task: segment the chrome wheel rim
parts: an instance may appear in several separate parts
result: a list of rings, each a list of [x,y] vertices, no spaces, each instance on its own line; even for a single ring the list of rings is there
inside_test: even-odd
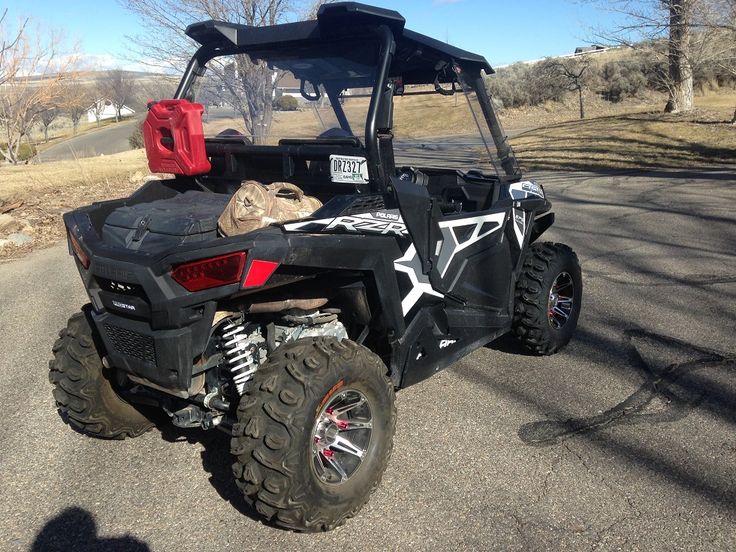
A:
[[[333,396],[321,410],[313,427],[311,438],[312,467],[321,481],[331,484],[340,484],[350,479],[358,470],[365,459],[372,435],[372,413],[368,399],[358,390],[343,390]]]
[[[574,282],[571,275],[566,272],[562,272],[557,277],[550,288],[548,307],[548,319],[550,326],[556,329],[561,329],[568,321],[572,313],[574,305]]]

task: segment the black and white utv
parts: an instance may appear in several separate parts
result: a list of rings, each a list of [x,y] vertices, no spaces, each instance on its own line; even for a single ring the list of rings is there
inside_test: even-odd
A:
[[[484,58],[406,29],[399,13],[350,2],[323,5],[316,20],[256,28],[211,20],[189,26],[185,33],[199,44],[173,99],[151,104],[145,139],[151,170],[174,176],[150,181],[128,198],[99,203],[65,214],[69,245],[91,302],[69,320],[54,347],[49,376],[60,415],[75,429],[100,438],[134,437],[167,420],[182,428],[217,428],[231,435],[234,478],[249,505],[277,526],[304,531],[329,530],[356,513],[379,483],[391,453],[396,414],[393,392],[419,382],[509,331],[514,333],[533,354],[553,354],[570,340],[580,313],[582,285],[578,259],[568,246],[537,241],[554,219],[541,184],[523,179],[483,82],[493,71]],[[289,182],[323,204],[307,218],[270,224],[239,235],[219,234],[217,220],[243,181]],[[258,104],[248,85],[259,75],[275,101]],[[279,110],[285,96],[296,98],[296,110]]]

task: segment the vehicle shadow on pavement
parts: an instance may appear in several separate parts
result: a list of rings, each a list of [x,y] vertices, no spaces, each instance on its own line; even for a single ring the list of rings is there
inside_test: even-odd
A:
[[[209,474],[209,481],[222,499],[226,500],[239,512],[255,521],[270,526],[270,524],[264,521],[263,517],[246,503],[240,490],[235,483],[235,479],[232,472],[233,457],[230,452],[229,436],[217,430],[206,431],[199,429],[182,429],[167,423],[166,425],[159,427],[163,439],[168,442],[183,442],[202,445],[201,459],[204,470]]]
[[[508,354],[536,357],[533,353],[526,349],[513,333],[507,333],[484,346],[485,348]]]
[[[66,509],[45,524],[35,538],[29,551],[34,552],[150,552],[150,547],[144,542],[134,537],[127,535],[119,537],[103,538],[99,537],[97,524],[94,517],[90,512],[78,507],[72,507]]]

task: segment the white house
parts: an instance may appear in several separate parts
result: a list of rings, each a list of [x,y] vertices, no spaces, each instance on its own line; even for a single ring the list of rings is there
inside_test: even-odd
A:
[[[292,73],[287,72],[279,79],[274,88],[273,93],[274,100],[275,99],[282,96],[291,96],[299,100],[302,100],[300,89],[301,82],[294,77]],[[274,73],[274,82],[276,79],[278,73]]]
[[[88,108],[87,114],[88,122],[92,123],[97,121],[99,119],[100,121],[110,119],[114,119],[116,116],[116,110],[111,101],[103,98],[96,101],[93,105]],[[120,114],[122,118],[133,116],[136,111],[124,105],[121,109]]]

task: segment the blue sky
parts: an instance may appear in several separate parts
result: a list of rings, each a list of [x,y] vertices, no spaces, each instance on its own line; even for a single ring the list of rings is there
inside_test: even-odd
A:
[[[459,47],[485,55],[492,66],[572,52],[576,46],[584,44],[592,26],[605,26],[611,15],[588,3],[572,0],[364,0],[368,3],[399,10],[407,20],[407,26],[417,31],[451,43]],[[46,28],[51,27],[63,30],[68,38],[79,43],[83,52],[100,65],[130,67],[125,37],[137,32],[137,18],[129,13],[115,0],[5,0],[11,17],[30,15]]]

